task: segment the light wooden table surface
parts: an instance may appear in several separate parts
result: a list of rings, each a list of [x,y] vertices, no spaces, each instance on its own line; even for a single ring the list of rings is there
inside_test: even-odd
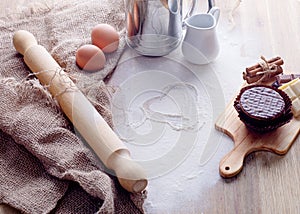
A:
[[[160,207],[148,201],[145,205],[148,213],[300,213],[300,175],[299,171],[300,161],[300,143],[298,138],[285,156],[279,156],[266,152],[258,152],[250,155],[246,158],[243,171],[234,178],[225,180],[218,175],[218,163],[222,158],[233,146],[229,138],[223,135],[221,144],[217,148],[210,165],[209,176],[204,173],[202,179],[208,179],[204,182],[194,182],[190,188],[203,193],[188,199],[177,194],[182,208],[172,208],[172,203],[166,199],[166,203],[170,203],[169,210],[163,209],[159,212]],[[288,72],[300,73],[299,65],[300,59],[300,0],[243,0],[237,9],[232,13],[236,0],[219,0],[215,3],[220,7],[222,12],[218,28],[222,49],[219,60],[213,64],[221,84],[226,102],[231,100],[242,84],[241,74],[243,68],[258,61],[261,55],[268,57],[279,55],[285,60],[284,70]],[[2,0],[0,4],[1,11],[10,8],[7,12],[15,11],[18,6],[27,4],[31,0]],[[152,193],[153,197],[161,197],[158,188],[156,193]],[[0,213],[5,213],[8,208],[0,206]],[[200,0],[200,4],[205,4],[203,0]]]

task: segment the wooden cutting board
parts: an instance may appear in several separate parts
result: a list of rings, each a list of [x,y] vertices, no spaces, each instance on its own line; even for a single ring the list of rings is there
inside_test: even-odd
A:
[[[243,122],[240,121],[238,114],[233,106],[234,98],[228,105],[225,110],[220,116],[217,120],[215,124],[216,129],[222,132],[231,137],[234,142],[234,148],[220,161],[219,170],[221,176],[225,178],[229,178],[234,176],[238,174],[242,169],[244,160],[247,155],[253,152],[258,151],[269,151],[277,154],[282,155],[286,154],[293,143],[297,137],[300,130],[300,116],[298,119],[294,118],[287,124],[271,132],[264,134],[259,134],[251,131],[246,128]]]

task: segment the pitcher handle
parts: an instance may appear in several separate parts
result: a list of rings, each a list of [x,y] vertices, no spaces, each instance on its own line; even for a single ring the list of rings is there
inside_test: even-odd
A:
[[[213,0],[208,0],[208,13],[211,9],[211,8],[215,6],[215,1]]]
[[[209,11],[208,13],[214,16],[214,17],[216,21],[217,24],[219,19],[220,13],[220,9],[217,7],[212,7]]]

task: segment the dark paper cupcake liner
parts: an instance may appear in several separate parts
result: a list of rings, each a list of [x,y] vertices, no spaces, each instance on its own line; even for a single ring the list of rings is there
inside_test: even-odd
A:
[[[250,85],[241,89],[240,93],[239,94],[236,98],[234,103],[234,107],[238,113],[239,115],[240,120],[250,129],[256,132],[262,133],[267,132],[274,130],[287,123],[292,119],[293,115],[291,111],[292,102],[286,93],[276,88],[270,86],[262,85]],[[284,103],[284,107],[279,114],[271,118],[263,119],[265,118],[259,118],[252,115],[249,115],[249,113],[244,111],[245,110],[241,107],[240,100],[242,95],[245,91],[250,89],[254,87],[264,87],[269,88],[277,92],[283,99]]]

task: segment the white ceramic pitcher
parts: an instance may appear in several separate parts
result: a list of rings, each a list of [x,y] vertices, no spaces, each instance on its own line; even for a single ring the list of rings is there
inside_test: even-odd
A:
[[[216,31],[216,27],[219,19],[220,11],[219,7],[212,7],[208,13],[202,14],[196,14],[192,16],[185,20],[186,28],[186,33],[182,45],[182,52],[186,60],[194,64],[205,64],[209,63],[215,59],[218,55],[220,49]]]

